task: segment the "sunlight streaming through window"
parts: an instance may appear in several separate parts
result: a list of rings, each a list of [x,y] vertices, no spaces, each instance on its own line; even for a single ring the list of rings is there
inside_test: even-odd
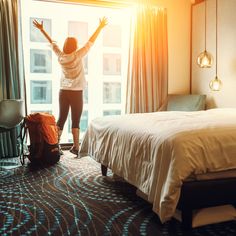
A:
[[[49,44],[38,30],[33,26],[33,20],[43,21],[45,29],[51,37],[62,49],[65,38],[69,36],[78,38],[79,47],[84,45],[97,27],[99,23],[99,19],[106,15],[109,23],[100,34],[95,43],[83,61],[87,85],[83,93],[84,99],[84,106],[80,126],[82,133],[81,138],[90,121],[97,117],[112,115],[119,115],[124,113],[125,95],[129,46],[130,22],[130,13],[128,9],[121,9],[94,7],[88,6],[26,0],[28,1],[21,1],[22,17],[22,23],[24,54],[27,94],[28,113],[35,112],[47,112],[51,113],[58,119],[58,98],[61,70],[56,57],[52,51]],[[70,131],[71,124],[68,118],[61,141],[66,143],[72,141],[72,135]]]

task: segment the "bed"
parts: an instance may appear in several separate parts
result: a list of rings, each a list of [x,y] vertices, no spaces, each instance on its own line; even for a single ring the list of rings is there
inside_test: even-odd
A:
[[[227,108],[222,109],[217,109],[189,112],[179,111],[155,112],[151,113],[128,114],[117,116],[109,116],[93,120],[90,124],[84,136],[81,144],[80,155],[88,155],[94,158],[97,162],[101,163],[103,176],[106,174],[107,168],[111,169],[113,173],[123,178],[128,182],[136,187],[138,191],[142,193],[146,200],[152,203],[154,211],[163,223],[172,218],[177,208],[182,209],[182,221],[185,228],[191,227],[191,218],[192,210],[203,207],[227,204],[235,204],[236,199],[236,109]]]

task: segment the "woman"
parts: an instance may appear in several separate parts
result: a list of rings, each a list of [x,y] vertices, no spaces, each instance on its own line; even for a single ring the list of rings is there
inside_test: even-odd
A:
[[[36,20],[33,21],[34,26],[42,32],[51,45],[53,50],[58,57],[58,61],[62,68],[62,72],[60,84],[59,101],[59,117],[57,122],[59,142],[63,129],[65,123],[68,115],[69,109],[71,109],[72,130],[73,140],[73,145],[70,152],[78,156],[79,146],[79,139],[80,129],[79,125],[81,116],[83,109],[83,91],[86,84],[83,65],[82,62],[83,57],[87,54],[89,50],[97,38],[100,32],[107,24],[107,18],[103,17],[103,18],[99,20],[99,25],[93,34],[89,39],[85,46],[79,49],[78,46],[77,39],[73,37],[67,37],[64,43],[63,50],[61,50],[55,42],[51,38],[43,28],[43,21],[40,23]]]

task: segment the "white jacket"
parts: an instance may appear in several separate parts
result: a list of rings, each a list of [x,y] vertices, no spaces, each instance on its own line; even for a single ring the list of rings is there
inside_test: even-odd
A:
[[[86,84],[83,65],[82,60],[85,55],[86,55],[93,44],[92,42],[88,41],[85,45],[85,46],[69,54],[65,54],[64,52],[60,50],[57,44],[53,42],[51,45],[53,50],[57,56],[62,69],[62,72],[60,84],[60,89],[69,90],[82,90],[85,88]]]

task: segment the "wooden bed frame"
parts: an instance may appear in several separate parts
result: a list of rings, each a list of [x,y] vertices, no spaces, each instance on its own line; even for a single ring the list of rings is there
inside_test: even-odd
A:
[[[224,179],[193,181],[184,182],[182,186],[181,191],[180,198],[177,207],[177,209],[181,210],[182,224],[183,229],[192,229],[192,218],[193,210],[209,207],[224,205],[230,204],[236,206],[236,178],[226,178]],[[107,176],[107,167],[101,164],[101,171],[103,176]]]
[[[193,210],[198,209],[210,207],[230,204],[236,206],[236,178],[224,178],[226,179],[205,180],[184,182],[181,189],[181,193],[177,208],[181,210],[182,223],[183,229],[188,229],[192,228],[192,214]]]

